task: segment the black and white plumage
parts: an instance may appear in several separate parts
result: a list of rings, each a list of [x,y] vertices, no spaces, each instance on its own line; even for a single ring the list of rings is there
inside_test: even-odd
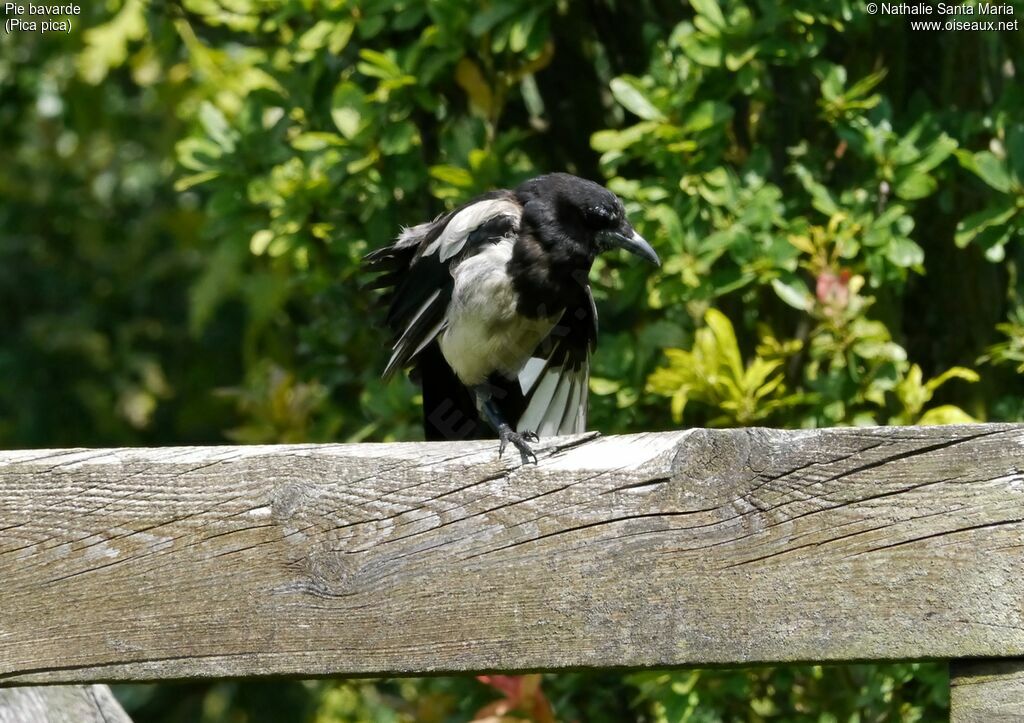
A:
[[[396,336],[384,376],[411,366],[423,389],[426,439],[469,439],[499,436],[502,450],[511,441],[525,456],[533,454],[526,441],[541,436],[578,433],[586,428],[590,355],[597,340],[597,314],[587,275],[598,252],[622,247],[658,265],[659,259],[651,247],[629,224],[621,200],[600,185],[568,174],[557,173],[534,178],[511,190],[491,191],[432,221],[403,230],[394,244],[369,254],[364,263],[369,272],[380,274],[370,286],[386,290],[387,323]]]

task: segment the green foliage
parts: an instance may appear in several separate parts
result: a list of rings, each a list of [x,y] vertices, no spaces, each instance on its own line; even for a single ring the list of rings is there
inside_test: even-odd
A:
[[[745,720],[754,723],[776,720],[803,720],[821,723],[898,720],[910,723],[933,721],[940,717],[939,711],[949,705],[944,666],[914,664],[888,666],[815,666],[780,669],[752,669],[741,672],[698,670],[672,673],[660,672],[632,674],[626,681],[639,689],[639,700],[650,703],[650,720],[659,723],[714,723],[724,720]],[[828,701],[824,707],[816,701]]]
[[[998,192],[991,204],[963,219],[957,226],[955,241],[960,248],[972,243],[977,243],[984,249],[986,258],[994,262],[1004,261],[1006,244],[1016,237],[1024,237],[1024,123],[1015,120],[1011,125],[1004,126],[990,142],[990,149],[973,153],[961,152],[958,157],[963,167],[971,171],[990,188]]]
[[[608,433],[683,426],[765,424],[788,427],[1024,420],[1024,308],[1020,270],[1024,227],[1024,92],[1020,85],[1020,33],[914,33],[900,16],[868,15],[859,1],[696,0],[686,4],[504,0],[188,0],[150,3],[114,0],[84,6],[71,35],[0,35],[0,184],[0,444],[4,447],[412,439],[420,435],[415,385],[403,379],[385,385],[378,377],[387,353],[374,300],[360,288],[359,259],[398,232],[491,187],[508,186],[541,171],[566,170],[608,181],[665,262],[658,274],[616,256],[599,259],[593,275],[602,328],[591,381],[591,425]],[[541,692],[561,720],[935,720],[946,705],[944,672],[936,665],[788,667],[742,671],[544,676]],[[122,690],[138,720],[467,720],[496,701],[496,692],[472,678],[431,680],[162,686]]]
[[[1006,363],[1015,364],[1017,373],[1024,373],[1024,309],[1018,308],[1012,315],[1008,322],[996,325],[996,330],[1005,338],[987,348],[986,354],[979,358],[979,362]]]
[[[649,391],[671,398],[671,407],[674,420],[679,422],[689,399],[697,400],[723,413],[709,422],[713,426],[748,425],[766,420],[774,414],[798,405],[803,399],[798,395],[786,395],[781,368],[789,355],[799,350],[799,342],[787,345],[771,358],[756,356],[750,364],[744,366],[733,326],[725,315],[712,308],[705,313],[705,326],[696,332],[692,350],[665,349],[669,365],[654,371],[648,379]]]

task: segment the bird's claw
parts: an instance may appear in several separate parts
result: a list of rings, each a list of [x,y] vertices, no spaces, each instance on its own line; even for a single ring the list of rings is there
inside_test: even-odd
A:
[[[502,457],[505,450],[510,441],[519,451],[524,464],[532,458],[533,463],[536,465],[538,461],[536,453],[530,448],[528,442],[538,442],[539,438],[536,433],[529,431],[520,433],[513,431],[508,425],[503,425],[499,431],[500,446],[499,447],[499,458]]]

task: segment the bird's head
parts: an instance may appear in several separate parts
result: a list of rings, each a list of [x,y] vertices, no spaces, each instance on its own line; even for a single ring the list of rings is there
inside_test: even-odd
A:
[[[552,173],[526,181],[516,189],[516,195],[524,205],[524,218],[533,226],[538,239],[552,253],[560,253],[592,259],[598,253],[614,249],[624,249],[660,267],[660,259],[647,241],[636,232],[626,217],[624,205],[618,197],[599,184],[565,173]]]

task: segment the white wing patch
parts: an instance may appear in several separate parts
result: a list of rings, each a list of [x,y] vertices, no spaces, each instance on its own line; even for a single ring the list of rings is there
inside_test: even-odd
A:
[[[570,387],[570,393],[565,406],[558,433],[580,433],[585,431],[587,395],[588,389],[588,375],[586,369],[581,369],[573,372],[574,377]],[[562,432],[563,428],[567,431]]]
[[[444,320],[427,333],[425,339],[411,354],[407,353],[410,345],[416,342],[416,338],[409,338],[418,328],[418,322],[438,300],[441,294],[441,289],[434,292],[421,306],[412,319],[407,325],[403,334],[393,345],[393,353],[384,372],[385,377],[392,373],[410,358],[420,352],[434,337],[443,325]]]
[[[526,363],[518,376],[519,383],[523,394],[527,395],[534,386],[546,367],[547,360],[542,358],[535,357],[531,357]]]
[[[522,366],[517,377],[522,392],[528,404],[516,424],[518,432],[534,431],[540,436],[546,436],[583,433],[586,429],[589,394],[589,352],[596,337],[597,309],[588,285],[586,290],[590,308],[590,320],[578,319],[579,323],[590,323],[588,347],[573,354],[560,353],[559,344],[565,343],[564,339],[559,341],[546,357],[533,356]],[[562,358],[561,365],[551,361]]]
[[[416,323],[440,296],[441,290],[438,289],[426,300],[408,324],[406,330],[393,346],[393,350],[397,349],[405,343],[409,335]]]
[[[523,393],[530,401],[517,423],[517,432],[534,431],[541,437],[581,433],[585,431],[588,396],[589,368],[586,363],[575,369],[552,365],[549,360],[533,357],[524,366],[518,378]]]
[[[415,245],[419,243],[428,232],[430,228],[436,221],[423,223],[410,227],[403,227],[394,246],[401,248]]]
[[[437,252],[441,261],[446,261],[461,251],[464,247],[468,236],[476,229],[488,221],[501,216],[511,216],[518,220],[522,212],[521,206],[513,200],[502,198],[477,202],[463,209],[450,219],[443,231],[423,252],[426,256]],[[402,233],[416,233],[418,226]]]

